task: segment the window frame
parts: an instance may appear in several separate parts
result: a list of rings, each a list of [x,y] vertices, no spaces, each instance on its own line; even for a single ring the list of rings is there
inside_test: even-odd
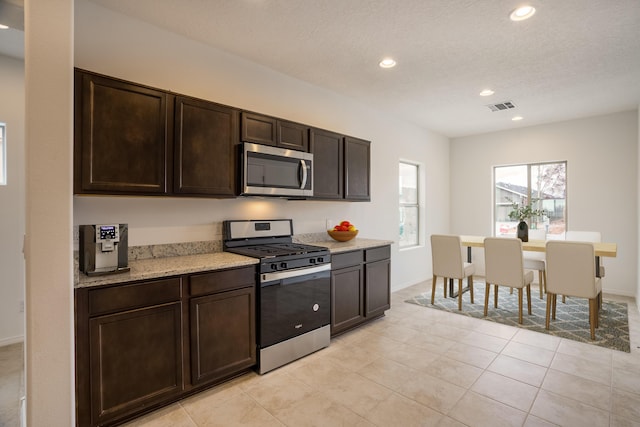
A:
[[[566,232],[568,225],[567,203],[568,197],[568,160],[557,160],[555,161],[545,161],[529,163],[519,163],[500,165],[496,165],[492,167],[492,235],[497,237],[497,216],[498,202],[496,199],[496,170],[500,168],[516,167],[525,166],[527,169],[527,192],[526,196],[527,200],[531,201],[534,190],[532,184],[532,169],[543,165],[564,164],[564,205],[564,232]],[[549,236],[549,231],[547,228],[546,232]],[[550,199],[553,200],[560,200],[558,199]]]
[[[6,154],[7,150],[6,149],[6,123],[0,121],[0,186],[4,186],[7,185],[7,173],[6,166],[7,168]]]
[[[420,181],[421,177],[421,172],[422,165],[415,161],[400,159],[398,163],[399,194],[398,203],[398,221],[399,233],[398,246],[400,250],[409,249],[421,246],[421,237],[423,226],[421,202],[422,197],[421,196],[422,186]],[[410,166],[415,168],[416,190],[416,197],[415,202],[410,203],[402,202],[400,199],[400,170],[402,164]],[[402,219],[401,210],[407,207],[416,209],[417,227],[415,240],[408,244],[404,244],[401,238],[400,229],[403,223]]]

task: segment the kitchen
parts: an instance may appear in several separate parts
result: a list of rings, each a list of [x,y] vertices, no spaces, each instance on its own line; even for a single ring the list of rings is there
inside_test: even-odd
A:
[[[138,232],[133,244],[150,244],[162,242],[197,241],[204,235],[218,237],[215,224],[229,218],[258,217],[293,217],[298,232],[314,232],[324,229],[326,220],[347,218],[358,224],[363,236],[393,240],[396,234],[396,208],[384,198],[384,194],[395,194],[397,183],[394,178],[396,165],[387,159],[406,158],[423,158],[430,177],[448,176],[449,148],[447,138],[376,112],[337,95],[323,92],[219,52],[215,52],[180,37],[169,35],[147,24],[118,15],[94,5],[76,2],[76,66],[201,97],[331,129],[337,129],[372,141],[372,170],[381,172],[372,174],[372,203],[356,203],[232,200],[100,198],[74,198],[73,223],[128,222]],[[393,252],[392,273],[394,287],[410,284],[428,273],[426,247],[400,255]],[[448,206],[450,187],[434,178],[426,181],[426,206]],[[450,219],[446,211],[434,210],[427,216],[426,230],[445,229],[452,225],[465,233],[461,218]],[[462,215],[467,203],[452,196],[453,215]],[[613,182],[598,182],[591,186],[588,179],[584,185],[605,194]],[[627,146],[616,159],[625,160],[633,150]],[[616,227],[612,240],[624,240],[623,232]],[[172,61],[167,61],[166,46],[172,46]],[[630,211],[631,219],[625,218],[622,223],[636,223]],[[107,46],[108,58],[98,46]],[[45,313],[57,313],[56,309],[48,308]],[[189,79],[177,78],[187,72]],[[460,190],[464,184],[459,183],[454,190]],[[242,73],[249,73],[251,78],[242,77]],[[137,45],[128,40],[140,40]],[[285,87],[290,90],[276,90]]]

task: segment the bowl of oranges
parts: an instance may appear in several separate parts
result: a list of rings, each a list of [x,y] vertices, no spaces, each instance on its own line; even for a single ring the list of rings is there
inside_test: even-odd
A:
[[[357,236],[358,232],[355,226],[348,221],[340,221],[340,224],[334,226],[334,228],[326,231],[330,237],[337,241],[341,242],[345,242],[351,240]]]

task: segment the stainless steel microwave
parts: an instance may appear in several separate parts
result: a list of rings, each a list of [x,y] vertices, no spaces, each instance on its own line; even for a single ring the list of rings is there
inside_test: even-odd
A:
[[[245,142],[243,146],[242,159],[242,176],[241,195],[254,195],[292,197],[306,197],[313,196],[313,154],[304,152]]]

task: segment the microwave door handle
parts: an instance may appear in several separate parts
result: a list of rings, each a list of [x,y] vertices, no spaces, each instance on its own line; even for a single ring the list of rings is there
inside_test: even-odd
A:
[[[300,168],[302,172],[302,176],[300,189],[304,189],[306,185],[307,179],[308,178],[307,173],[306,161],[302,158],[300,161]]]

